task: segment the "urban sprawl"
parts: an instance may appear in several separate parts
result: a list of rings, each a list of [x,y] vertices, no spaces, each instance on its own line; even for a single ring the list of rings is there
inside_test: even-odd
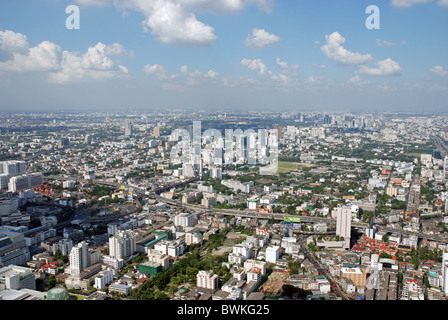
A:
[[[1,113],[0,129],[0,300],[445,300],[448,289],[448,146],[448,116],[437,114],[369,113],[184,111],[173,110],[163,112],[83,113],[67,112]],[[268,165],[276,170],[262,173]],[[224,133],[232,129],[230,138]]]

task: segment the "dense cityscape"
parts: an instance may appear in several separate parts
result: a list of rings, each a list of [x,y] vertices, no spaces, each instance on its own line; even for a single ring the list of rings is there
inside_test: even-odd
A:
[[[183,111],[131,112],[2,112],[0,134],[0,300],[264,300],[445,300],[448,289],[448,145],[448,118],[445,114],[404,113]]]

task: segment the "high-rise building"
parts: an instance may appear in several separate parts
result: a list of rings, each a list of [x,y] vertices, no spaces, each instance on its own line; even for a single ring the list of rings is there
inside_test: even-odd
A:
[[[411,185],[408,197],[407,209],[406,212],[413,213],[417,213],[418,211],[419,206],[420,202],[420,198],[421,188],[419,184],[414,184],[412,185]]]
[[[218,283],[218,275],[214,274],[213,275],[213,271],[206,271],[202,270],[198,272],[197,277],[197,287],[202,288],[213,290],[217,289]]]
[[[345,242],[344,249],[348,249],[350,245],[351,231],[351,226],[352,212],[350,207],[336,207],[332,213],[332,216],[336,218],[336,235],[340,236],[344,238]]]
[[[444,252],[443,254],[442,261],[442,290],[445,294],[446,297],[448,294],[448,252]]]
[[[156,137],[159,137],[160,135],[160,128],[161,127],[157,126],[153,128],[152,135]]]
[[[13,160],[15,161],[4,161],[0,162],[0,174],[5,174],[8,178],[27,173],[26,172],[26,165],[25,161]]]
[[[176,214],[174,221],[174,225],[176,226],[180,226],[184,228],[193,226],[194,222],[194,218],[192,214],[186,213],[181,213],[177,215]]]
[[[109,254],[112,258],[121,259],[125,258],[133,254],[136,250],[136,240],[134,232],[131,230],[120,230],[113,236],[109,238]]]
[[[332,122],[332,117],[330,115],[326,114],[325,114],[323,122],[325,124],[331,124]]]
[[[58,250],[60,250],[61,254],[64,255],[69,255],[73,247],[73,241],[70,239],[62,239],[56,243],[53,244],[52,249],[54,255],[57,251]]]
[[[277,131],[277,136],[279,140],[282,139],[282,127],[280,125],[276,124],[274,126],[275,131],[276,129]]]
[[[129,121],[127,121],[125,125],[125,136],[130,137],[134,136],[133,135],[133,127],[131,122]]]
[[[85,137],[85,144],[90,144],[92,142],[92,138],[90,134],[87,134]]]
[[[8,185],[8,189],[12,192],[16,192],[20,190],[24,190],[32,188],[37,187],[43,184],[43,178],[42,174],[37,173],[33,173],[31,174],[27,174],[19,176],[15,176],[10,179]]]
[[[0,190],[3,190],[8,189],[8,176],[5,174],[0,174]]]
[[[89,266],[88,257],[88,250],[87,243],[83,241],[82,241],[72,248],[69,257],[71,275],[78,276],[79,276],[82,271]]]
[[[218,167],[213,167],[211,168],[210,169],[210,177],[216,179],[222,179],[222,168]]]
[[[280,256],[280,248],[277,246],[269,246],[266,250],[265,260],[268,262],[275,263],[276,263]]]
[[[438,160],[442,159],[442,157],[440,149],[434,149],[433,154],[433,158],[436,159],[440,159]]]
[[[444,179],[447,180],[448,180],[448,157],[447,155],[444,159],[444,169],[443,167]]]
[[[63,138],[58,141],[58,148],[62,149],[63,148],[68,148],[69,146],[69,139],[67,138]]]
[[[113,277],[113,272],[110,270],[103,270],[99,272],[99,273],[95,278],[95,282],[94,286],[97,290],[101,290],[102,289],[113,282],[114,278]]]

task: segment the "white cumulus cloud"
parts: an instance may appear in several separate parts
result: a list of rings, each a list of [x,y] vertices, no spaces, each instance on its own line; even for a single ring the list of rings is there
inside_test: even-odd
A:
[[[249,47],[264,48],[269,46],[280,41],[280,37],[274,34],[268,32],[263,29],[254,28],[250,34],[247,37],[245,41],[245,45]]]
[[[109,46],[100,42],[93,47],[88,48],[87,52],[83,54],[77,52],[63,51],[60,66],[61,70],[50,74],[48,79],[52,82],[59,83],[68,83],[79,82],[89,80],[101,80],[123,78],[128,77],[128,69],[111,58],[114,56],[122,56],[127,54],[119,44],[116,44]]]
[[[13,53],[28,54],[29,50],[29,46],[27,38],[25,35],[8,30],[2,31],[0,29],[0,61],[5,61],[9,60],[13,57]]]
[[[437,65],[432,68],[431,68],[430,72],[439,76],[446,77],[444,76],[448,76],[448,71],[443,68],[442,66],[438,65]]]
[[[49,41],[43,41],[35,47],[29,47],[29,44],[25,35],[8,30],[4,31],[0,31],[0,70],[19,72],[50,71],[59,69],[61,57],[61,47]]]
[[[361,54],[357,52],[352,52],[344,48],[343,45],[346,40],[339,32],[335,32],[330,35],[326,35],[326,44],[320,48],[329,59],[338,63],[346,65],[356,65],[363,64],[368,61],[373,59],[370,54]]]
[[[396,75],[400,74],[402,70],[398,63],[389,58],[387,58],[387,59],[379,61],[376,63],[378,67],[379,68],[374,68],[364,65],[360,66],[359,73],[374,76],[379,76]]]
[[[270,73],[267,68],[265,64],[259,59],[249,59],[243,58],[240,64],[248,68],[253,71],[256,71],[258,74],[263,75]]]
[[[165,69],[163,66],[156,64],[152,65],[148,64],[144,66],[143,70],[146,74],[150,75],[154,75],[160,80],[166,80],[167,78],[167,74]]]

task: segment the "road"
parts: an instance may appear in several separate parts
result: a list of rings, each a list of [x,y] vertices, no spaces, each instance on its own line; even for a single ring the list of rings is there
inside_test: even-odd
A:
[[[213,212],[225,215],[232,215],[236,216],[253,218],[268,219],[273,219],[277,220],[284,221],[284,218],[300,218],[301,222],[320,223],[331,223],[336,224],[336,219],[331,218],[327,218],[308,216],[303,216],[291,215],[276,213],[262,213],[248,210],[226,209],[212,208]],[[189,209],[200,211],[212,211],[209,209],[207,209],[200,205],[186,204],[175,201],[158,196],[156,196],[157,199],[170,205],[175,206],[180,206]],[[358,228],[364,228],[368,227],[368,223],[357,222],[353,222],[351,226]]]
[[[350,298],[340,289],[338,284],[334,277],[329,273],[328,269],[322,266],[319,261],[315,259],[313,255],[308,250],[306,246],[306,240],[303,238],[299,238],[298,242],[301,247],[307,258],[313,265],[319,273],[320,274],[324,276],[330,283],[332,291],[339,297],[340,297],[344,300],[350,300]]]
[[[448,147],[444,141],[438,136],[431,136],[432,139],[437,149],[441,150],[442,158],[445,156],[448,156]]]

